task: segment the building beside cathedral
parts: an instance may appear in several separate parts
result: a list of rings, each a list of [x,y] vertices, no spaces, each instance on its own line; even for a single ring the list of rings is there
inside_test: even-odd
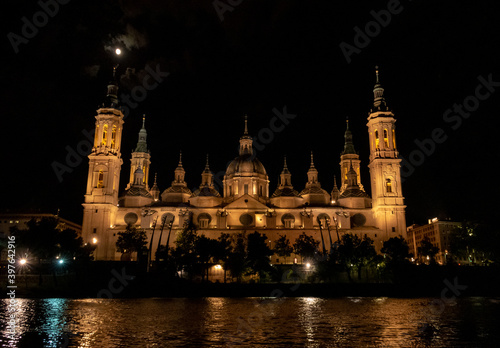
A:
[[[279,182],[271,184],[264,166],[255,155],[246,119],[236,158],[229,164],[224,175],[222,193],[216,190],[208,160],[201,175],[199,188],[193,192],[187,186],[181,155],[174,171],[171,187],[159,189],[155,176],[152,186],[150,179],[151,158],[147,143],[147,132],[144,118],[135,150],[131,154],[131,169],[129,174],[121,175],[122,158],[121,146],[124,115],[118,105],[118,87],[116,82],[110,83],[105,103],[97,110],[94,145],[89,158],[89,170],[85,197],[82,234],[85,242],[97,245],[94,254],[96,260],[120,260],[122,255],[116,251],[117,234],[131,224],[146,231],[149,245],[152,236],[152,255],[155,254],[160,236],[159,230],[163,220],[171,227],[170,247],[174,245],[176,235],[190,219],[200,233],[215,239],[223,232],[232,234],[257,231],[266,234],[272,247],[280,235],[286,235],[292,244],[303,232],[320,242],[320,250],[329,250],[338,237],[346,233],[366,235],[375,241],[375,248],[379,251],[384,240],[400,235],[406,237],[405,207],[401,184],[400,161],[396,145],[396,119],[387,106],[377,69],[373,106],[368,114],[367,124],[370,149],[369,163],[371,194],[367,193],[360,179],[361,161],[354,147],[353,137],[347,121],[344,148],[340,155],[340,180],[333,183],[333,190],[329,192],[322,188],[312,153],[306,183],[292,185],[292,174],[287,167],[287,159],[283,159],[283,166]],[[119,192],[120,177],[128,181],[125,191]],[[165,227],[160,244],[166,244],[169,227]],[[282,259],[274,255],[271,263],[283,263]],[[324,173],[330,178],[335,173]]]

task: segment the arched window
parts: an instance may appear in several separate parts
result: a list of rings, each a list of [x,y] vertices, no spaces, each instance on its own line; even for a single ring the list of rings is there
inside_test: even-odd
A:
[[[393,148],[396,149],[396,142],[395,133],[395,129],[392,129],[392,134]]]
[[[114,126],[112,127],[111,142],[111,148],[113,149],[115,148],[116,134],[116,126]]]
[[[107,137],[108,129],[108,125],[104,125],[103,128],[102,140],[102,144],[103,146],[107,146]]]
[[[375,130],[375,148],[378,149],[379,149],[379,135],[378,130]]]
[[[104,175],[103,170],[99,170],[97,184],[97,188],[103,188],[104,186]]]
[[[386,129],[384,129],[384,140],[385,148],[389,148],[388,132],[388,130]]]
[[[388,193],[392,193],[392,184],[391,179],[386,179],[386,192]]]

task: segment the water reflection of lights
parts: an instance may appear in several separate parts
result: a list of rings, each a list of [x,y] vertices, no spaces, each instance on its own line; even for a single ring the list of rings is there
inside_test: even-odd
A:
[[[358,303],[362,301],[362,298],[358,297],[348,297],[348,298],[351,302]]]
[[[301,302],[299,318],[301,324],[306,334],[308,342],[313,342],[315,338],[317,327],[315,320],[320,317],[320,313],[322,309],[320,304],[322,300],[318,298],[312,297],[299,298],[300,303]]]

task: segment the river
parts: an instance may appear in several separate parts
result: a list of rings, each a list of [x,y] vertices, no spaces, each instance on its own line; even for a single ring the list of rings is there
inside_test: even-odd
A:
[[[484,347],[499,347],[500,331],[500,298],[472,297],[455,299],[362,297],[328,298],[304,297],[299,298],[198,298],[98,299],[17,299],[15,306],[16,321],[14,327],[15,334],[10,335],[8,325],[10,300],[3,299],[0,306],[1,347],[232,347]]]

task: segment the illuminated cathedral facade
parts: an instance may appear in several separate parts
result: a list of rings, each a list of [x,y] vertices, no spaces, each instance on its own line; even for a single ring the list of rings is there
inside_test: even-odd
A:
[[[367,124],[370,149],[369,164],[371,195],[367,193],[360,179],[361,161],[355,149],[352,135],[347,121],[344,148],[340,155],[340,180],[333,183],[333,190],[329,192],[322,188],[312,153],[306,182],[299,191],[292,183],[292,177],[285,158],[279,180],[274,190],[270,190],[270,181],[264,166],[254,154],[253,139],[248,130],[246,119],[237,157],[229,164],[224,175],[222,193],[216,189],[208,160],[202,173],[199,188],[192,192],[187,186],[181,155],[170,187],[160,190],[155,179],[151,186],[151,158],[147,143],[147,132],[144,118],[137,145],[131,155],[131,167],[125,192],[118,192],[122,163],[121,146],[124,115],[118,105],[118,86],[113,81],[108,87],[106,102],[97,110],[94,145],[89,157],[89,170],[85,197],[82,235],[85,242],[96,245],[94,256],[96,260],[120,260],[123,255],[116,250],[117,234],[131,224],[146,231],[148,244],[154,256],[160,239],[163,246],[167,241],[167,234],[170,230],[169,246],[173,248],[176,235],[191,221],[197,229],[197,233],[216,239],[222,232],[232,234],[257,231],[266,234],[271,248],[280,235],[286,235],[292,244],[303,232],[319,241],[320,251],[328,251],[343,234],[352,233],[362,237],[366,235],[374,240],[374,247],[379,251],[384,240],[406,234],[405,208],[401,185],[400,162],[396,145],[396,119],[387,106],[377,69],[373,106],[368,114]],[[274,254],[272,264],[285,262]],[[159,233],[163,224],[164,234]],[[294,260],[293,254],[287,261]],[[327,173],[332,178],[334,173]]]

